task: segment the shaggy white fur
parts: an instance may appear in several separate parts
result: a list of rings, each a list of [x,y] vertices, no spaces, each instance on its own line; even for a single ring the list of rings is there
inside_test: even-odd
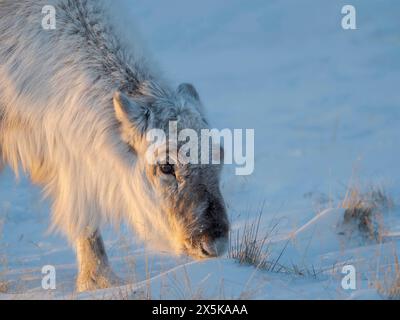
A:
[[[35,182],[44,186],[45,193],[53,200],[52,230],[61,230],[76,247],[80,268],[78,288],[92,288],[112,283],[104,280],[105,274],[110,274],[105,252],[95,248],[102,248],[102,240],[98,231],[103,222],[108,221],[118,224],[125,216],[141,238],[159,249],[166,249],[178,253],[184,252],[198,258],[221,255],[226,246],[229,224],[223,199],[219,189],[220,165],[174,164],[166,174],[161,163],[149,164],[146,155],[151,142],[144,138],[150,129],[168,130],[169,123],[176,122],[177,131],[189,128],[198,132],[208,127],[197,90],[190,84],[183,84],[173,91],[144,57],[137,43],[133,46],[122,40],[111,24],[103,7],[98,0],[20,0],[0,0],[0,157],[13,168],[17,175],[21,167]],[[56,14],[56,30],[45,30],[42,26],[42,8],[45,4],[54,6]]]
[[[146,82],[156,81],[163,82],[151,70],[146,60],[125,46],[115,35],[97,1],[79,1],[57,0],[22,1],[2,0],[0,6],[0,144],[3,159],[18,173],[19,166],[30,175],[33,181],[43,184],[45,191],[53,200],[53,229],[61,230],[73,243],[78,237],[91,234],[105,221],[119,222],[121,216],[127,216],[143,239],[155,237],[162,243],[176,249],[179,233],[171,232],[171,226],[161,212],[153,193],[149,191],[139,166],[134,166],[136,157],[120,137],[119,123],[112,107],[112,99],[115,92],[122,90],[133,92]],[[50,4],[56,8],[57,30],[44,30],[41,25],[41,7]]]

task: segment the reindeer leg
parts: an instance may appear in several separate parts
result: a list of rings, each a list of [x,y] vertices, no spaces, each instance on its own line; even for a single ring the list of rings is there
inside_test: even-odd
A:
[[[98,230],[88,237],[82,237],[77,240],[77,257],[79,268],[79,272],[76,285],[78,292],[106,288],[120,284],[121,282],[115,275],[110,267],[107,255],[105,251],[103,240]]]

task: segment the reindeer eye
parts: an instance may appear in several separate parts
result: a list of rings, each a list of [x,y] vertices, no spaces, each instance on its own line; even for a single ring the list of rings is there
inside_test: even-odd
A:
[[[174,166],[170,164],[163,164],[159,166],[160,169],[163,174],[170,175],[174,175],[175,173]]]

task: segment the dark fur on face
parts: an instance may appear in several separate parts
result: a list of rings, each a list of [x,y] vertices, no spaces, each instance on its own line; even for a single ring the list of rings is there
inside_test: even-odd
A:
[[[144,170],[152,190],[160,201],[160,207],[167,217],[172,227],[170,232],[181,232],[180,242],[183,249],[186,253],[197,258],[211,257],[218,256],[225,252],[228,237],[229,225],[224,201],[219,188],[220,175],[222,164],[183,164],[178,162],[168,163],[171,155],[167,152],[166,157],[167,163],[151,164],[143,162]],[[192,85],[184,84],[178,87],[176,93],[168,93],[158,88],[156,84],[149,83],[143,90],[145,95],[138,97],[128,97],[119,93],[114,99],[117,116],[122,125],[123,138],[137,151],[137,156],[141,157],[148,146],[144,140],[145,132],[150,129],[161,129],[168,134],[169,121],[177,121],[177,131],[190,128],[197,132],[200,138],[200,130],[208,128],[198,93]],[[183,142],[179,142],[177,148],[181,146]]]
[[[211,164],[206,166],[179,168],[176,173],[178,184],[174,190],[165,195],[169,206],[170,214],[175,216],[175,218],[181,221],[185,231],[185,236],[184,243],[185,249],[189,254],[197,256],[216,256],[224,253],[223,242],[228,237],[229,225],[224,202],[219,187],[219,168],[214,168]]]

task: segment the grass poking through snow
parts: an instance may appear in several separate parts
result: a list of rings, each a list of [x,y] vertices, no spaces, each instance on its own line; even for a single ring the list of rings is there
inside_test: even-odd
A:
[[[383,298],[393,300],[400,300],[400,266],[397,254],[395,252],[395,261],[394,265],[390,265],[389,268],[384,276],[383,280],[376,282],[377,291],[381,294]]]
[[[261,220],[263,213],[263,209],[262,207],[257,218],[253,220],[247,220],[244,225],[243,228],[231,231],[228,252],[228,257],[237,261],[238,263],[246,265],[252,265],[258,269],[273,272],[285,272],[289,269],[279,264],[280,259],[286,250],[286,245],[281,251],[277,258],[271,258],[270,245],[271,245],[270,238],[278,224],[273,225],[267,232],[262,232],[261,228]]]
[[[345,233],[350,235],[353,227],[356,227],[361,234],[368,239],[380,242],[382,240],[383,230],[383,213],[394,208],[394,201],[388,196],[383,188],[374,187],[370,187],[367,192],[361,192],[359,187],[350,187],[341,205],[345,209],[344,218],[344,226],[347,227]]]
[[[253,265],[261,269],[266,269],[268,265],[269,267],[267,242],[268,240],[268,234],[267,234],[259,238],[260,227],[260,223],[262,215],[262,211],[260,211],[258,218],[253,221],[246,221],[246,222],[242,230],[240,229],[231,232],[228,254],[229,258],[235,259],[241,264]]]

